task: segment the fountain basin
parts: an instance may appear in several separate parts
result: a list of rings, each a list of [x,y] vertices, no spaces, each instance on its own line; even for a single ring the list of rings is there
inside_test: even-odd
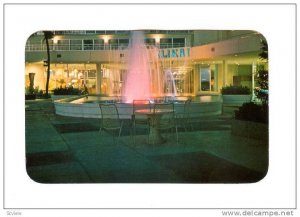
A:
[[[54,101],[55,108],[56,114],[64,116],[78,117],[89,118],[101,118],[101,114],[99,106],[99,103],[116,103],[119,113],[120,119],[131,119],[133,111],[132,103],[128,103],[118,102],[119,98],[118,97],[88,96],[77,96],[75,97],[71,97],[66,99],[62,99]],[[201,117],[206,116],[217,115],[221,114],[222,110],[222,101],[220,96],[214,96],[210,97],[204,96],[200,96],[192,101],[190,109],[190,117]],[[179,97],[174,101],[175,113],[177,114],[184,113],[184,97]],[[202,98],[204,97],[204,101]]]

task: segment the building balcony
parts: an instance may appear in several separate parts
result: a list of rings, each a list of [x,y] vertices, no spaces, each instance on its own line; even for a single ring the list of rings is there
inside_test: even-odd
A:
[[[151,44],[146,44],[147,48],[150,48],[156,46],[165,53],[170,52],[170,56],[162,55],[166,58],[172,58],[177,56],[171,55],[174,50],[189,48],[191,54],[187,56],[194,60],[214,58],[231,55],[232,56],[245,53],[259,52],[261,45],[262,36],[253,34],[237,38],[229,39],[214,43],[192,47],[190,47],[185,44],[179,43],[163,43],[155,45]],[[75,44],[67,43],[69,44],[54,44],[50,45],[51,57],[52,62],[104,62],[111,61],[111,57],[116,62],[126,61],[128,50],[131,46],[128,44],[85,44],[83,39],[81,43]],[[26,44],[26,62],[34,62],[41,61],[46,58],[46,44]]]

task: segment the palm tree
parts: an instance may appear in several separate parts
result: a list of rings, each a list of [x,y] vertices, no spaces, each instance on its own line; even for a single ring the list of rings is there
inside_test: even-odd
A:
[[[46,89],[46,96],[48,96],[49,83],[50,77],[50,55],[49,40],[53,38],[54,37],[54,33],[51,31],[43,31],[44,35],[44,41],[46,41],[47,55],[47,72]]]

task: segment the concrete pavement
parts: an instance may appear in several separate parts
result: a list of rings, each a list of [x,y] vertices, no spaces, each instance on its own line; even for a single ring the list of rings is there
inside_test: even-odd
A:
[[[230,114],[200,119],[195,125],[194,129],[187,132],[180,128],[178,145],[173,134],[163,134],[168,142],[158,145],[151,145],[147,143],[147,135],[142,131],[136,136],[136,143],[132,142],[130,131],[130,122],[126,121],[122,135],[114,142],[112,136],[107,133],[99,133],[99,120],[93,119],[66,117],[56,115],[51,100],[37,100],[33,101],[26,101],[26,148],[27,172],[34,181],[42,183],[250,183],[258,181],[263,178],[267,171],[268,165],[268,146],[267,142],[231,135]]]

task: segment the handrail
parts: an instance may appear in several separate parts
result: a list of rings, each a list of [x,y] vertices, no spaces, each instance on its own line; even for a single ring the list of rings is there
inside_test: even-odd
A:
[[[52,32],[56,35],[80,35],[99,34],[107,35],[110,34],[130,34],[131,31],[127,30],[65,30],[63,31],[54,31]],[[176,33],[183,34],[187,34],[192,32],[192,30],[145,30],[143,31],[147,34],[172,34]],[[41,31],[37,32],[36,31],[35,35],[43,35],[43,32]]]
[[[127,44],[112,44],[108,45],[102,44],[62,44],[61,45],[57,44],[54,44],[50,45],[50,50],[53,51],[89,51],[110,50],[123,50],[127,49],[131,46]],[[27,44],[25,48],[25,51],[46,51],[46,45],[42,44]],[[161,49],[185,47],[185,43],[162,43],[159,48]],[[146,44],[144,45],[148,48],[156,45]]]

